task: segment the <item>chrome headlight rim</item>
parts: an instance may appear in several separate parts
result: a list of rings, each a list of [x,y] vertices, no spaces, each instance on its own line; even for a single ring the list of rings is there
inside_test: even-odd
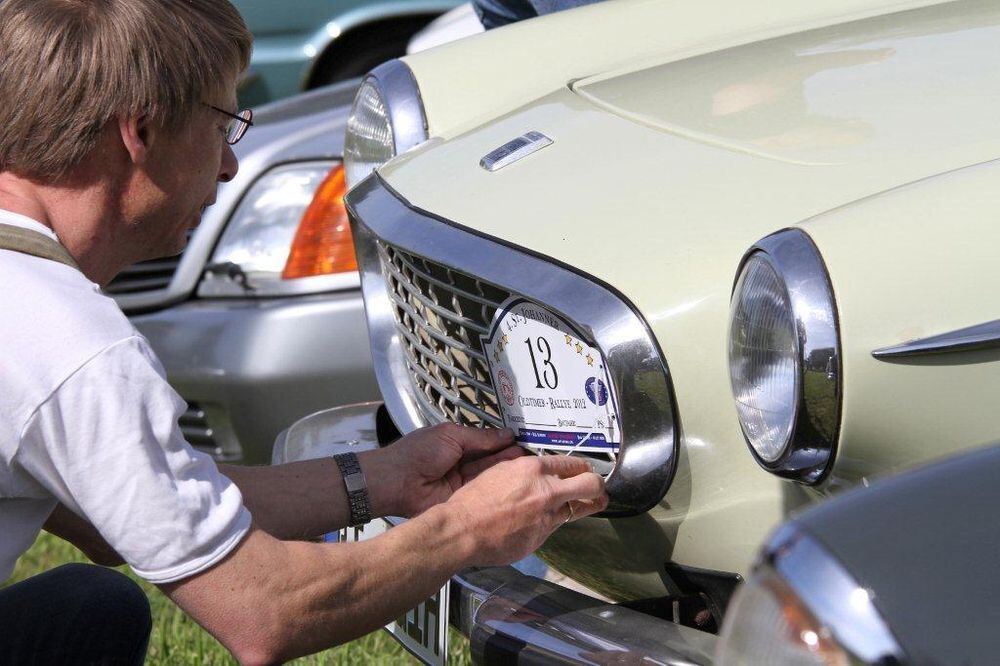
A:
[[[366,86],[372,86],[384,106],[392,140],[392,157],[397,156],[422,143],[428,139],[428,126],[420,90],[412,71],[402,60],[392,59],[378,66],[363,77],[359,91],[351,110],[351,117],[355,116],[355,108]],[[348,183],[349,189],[361,181],[363,177],[356,182]],[[349,156],[345,154],[345,167],[350,161]],[[345,137],[345,149],[348,142]],[[372,168],[377,169],[381,164]]]
[[[825,264],[815,244],[804,230],[796,228],[787,228],[765,237],[749,248],[740,261],[730,297],[735,297],[737,285],[749,260],[753,257],[762,255],[781,280],[790,301],[798,344],[798,403],[788,440],[781,455],[771,462],[758,455],[741,418],[740,426],[750,453],[761,467],[779,476],[810,485],[822,483],[833,464],[841,421],[842,395],[842,367],[839,319],[832,284]]]
[[[829,634],[838,648],[862,663],[907,663],[906,654],[876,604],[877,599],[824,544],[796,522],[792,521],[780,527],[773,533],[762,550],[752,573],[742,586],[767,585],[767,581],[776,582],[794,596],[795,602],[803,607]],[[736,593],[720,635],[716,657],[722,656],[737,624],[744,620],[740,613],[747,613],[741,597],[747,593],[742,588]]]

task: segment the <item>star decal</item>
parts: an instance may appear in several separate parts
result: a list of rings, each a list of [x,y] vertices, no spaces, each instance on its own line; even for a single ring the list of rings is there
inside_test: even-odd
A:
[[[594,360],[593,356],[589,354],[586,357],[587,362],[588,366],[593,366]]]
[[[580,343],[576,343],[575,347],[578,354],[582,354],[583,347]]]
[[[567,345],[571,345],[572,343],[572,339],[570,335],[566,334],[565,336],[565,340]]]
[[[501,339],[503,345],[507,345],[509,341],[509,338],[507,334],[504,334]]]

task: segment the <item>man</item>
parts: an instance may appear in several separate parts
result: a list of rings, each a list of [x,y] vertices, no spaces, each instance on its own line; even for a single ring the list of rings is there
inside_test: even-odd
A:
[[[370,515],[404,515],[413,519],[375,540],[353,544],[326,544],[296,540],[328,532],[364,515],[363,503],[350,502],[337,462],[328,459],[269,468],[227,467],[223,472],[183,441],[176,423],[184,408],[150,348],[101,289],[125,265],[181,251],[187,234],[214,198],[217,182],[232,179],[238,167],[230,146],[249,124],[235,114],[235,80],[248,61],[251,39],[240,17],[226,0],[2,0],[0,15],[0,248],[0,302],[0,581],[8,577],[18,556],[28,548],[42,526],[76,544],[97,563],[127,562],[138,575],[154,583],[244,663],[271,663],[319,650],[366,634],[426,598],[463,566],[506,564],[534,551],[561,522],[600,510],[607,504],[601,479],[575,458],[521,456],[508,431],[480,431],[449,425],[419,431],[384,449],[358,455]],[[97,567],[73,565],[0,590],[0,661],[141,662],[149,632],[148,604],[122,575]]]

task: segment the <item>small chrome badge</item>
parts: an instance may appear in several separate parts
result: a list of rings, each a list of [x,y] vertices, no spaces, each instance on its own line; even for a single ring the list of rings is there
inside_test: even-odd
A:
[[[491,172],[496,171],[517,161],[553,143],[552,139],[537,131],[530,131],[525,134],[503,145],[484,156],[480,162],[480,166]]]

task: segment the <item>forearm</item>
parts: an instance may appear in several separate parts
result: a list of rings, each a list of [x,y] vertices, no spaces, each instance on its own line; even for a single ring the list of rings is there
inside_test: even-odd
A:
[[[349,521],[349,506],[344,483],[338,467],[332,457],[268,467],[254,467],[231,465],[221,465],[220,470],[239,487],[246,505],[251,512],[258,527],[279,539],[307,539],[345,527]],[[390,486],[391,482],[381,471],[385,453],[381,451],[359,453],[359,460],[368,481],[372,514],[376,516],[391,515],[395,508],[395,490]]]
[[[260,532],[253,533],[227,561],[193,579],[166,588],[168,594],[244,662],[282,661],[330,647],[369,633],[430,596],[456,571],[468,565],[473,549],[472,539],[447,508],[439,506],[374,539],[357,543],[325,544],[302,542],[280,542]],[[235,580],[239,596],[220,607],[217,600],[231,595]]]

